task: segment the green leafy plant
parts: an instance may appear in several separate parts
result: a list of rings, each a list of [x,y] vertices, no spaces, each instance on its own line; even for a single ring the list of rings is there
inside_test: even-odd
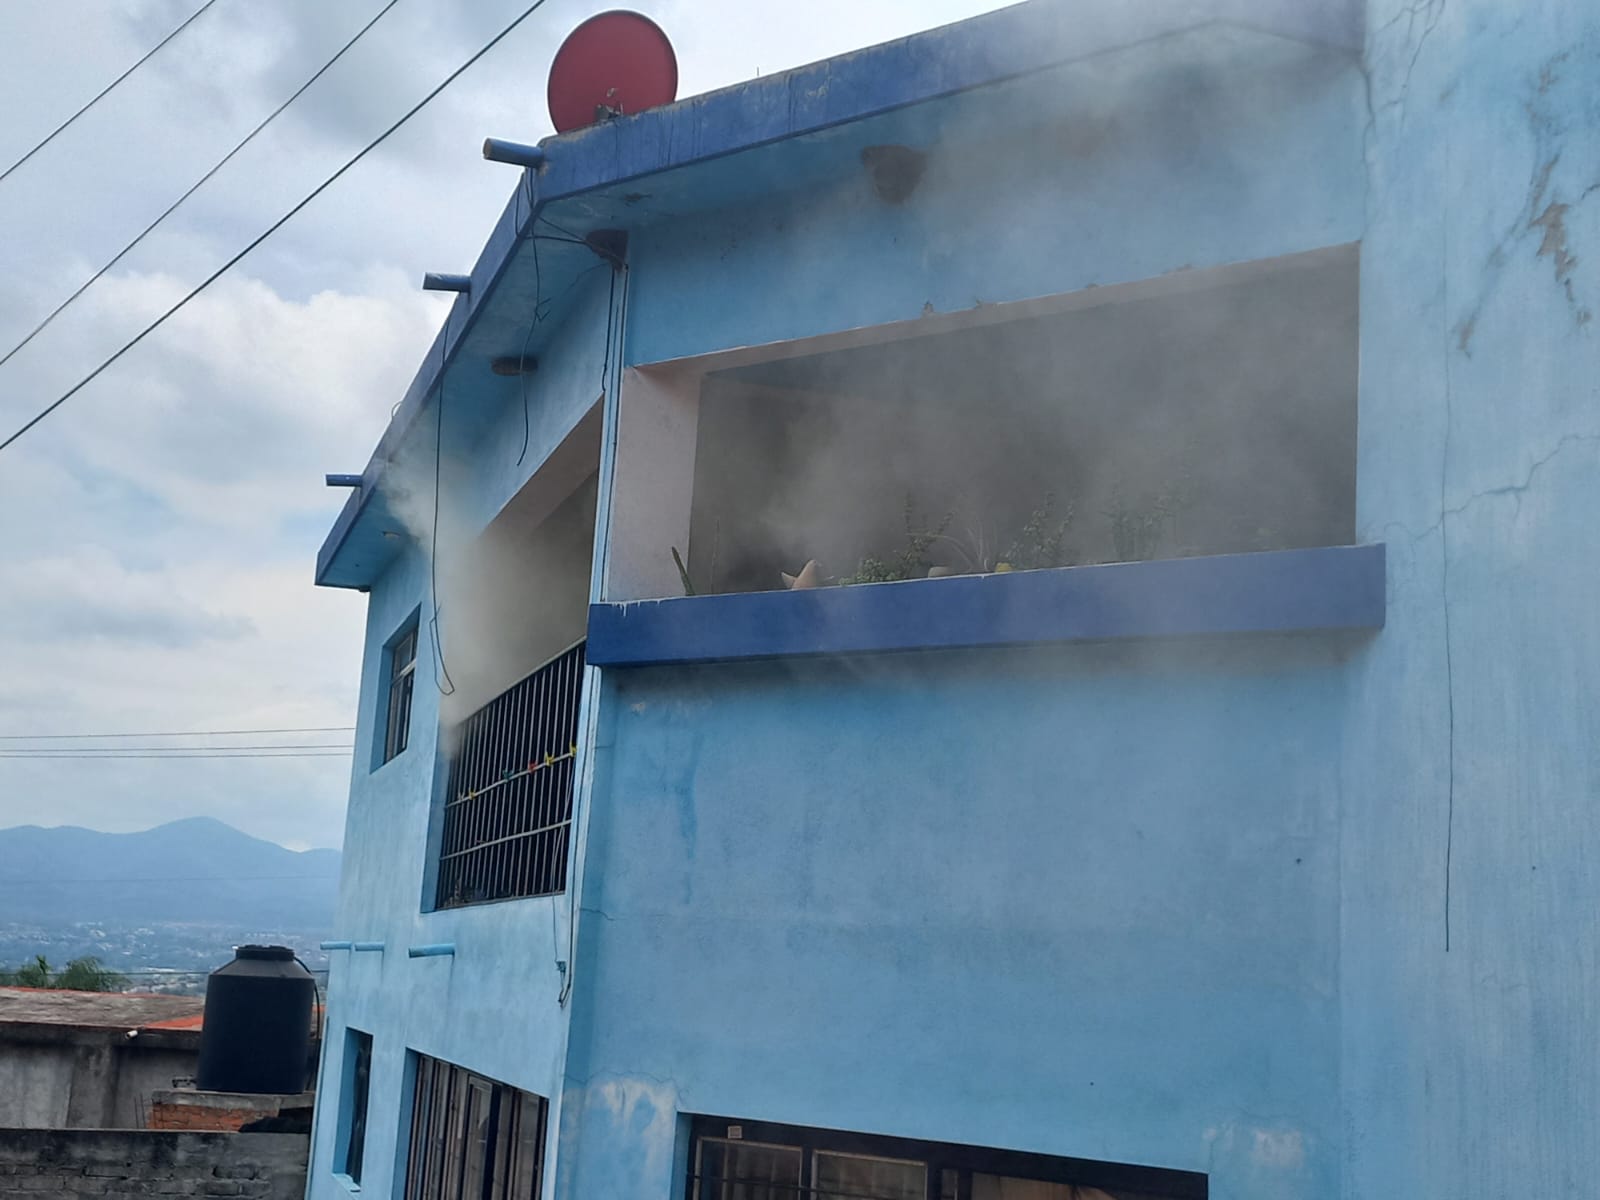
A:
[[[1073,506],[1069,503],[1057,517],[1055,494],[1050,492],[1032,513],[1001,559],[1017,570],[1043,569],[1067,565],[1073,555],[1063,547],[1065,536],[1074,516]]]
[[[869,555],[861,560],[855,573],[837,581],[843,585],[899,581],[921,577],[929,568],[928,549],[944,537],[954,518],[954,510],[948,510],[935,528],[920,528],[912,498],[908,494],[904,509],[905,542],[901,548],[887,559]]]
[[[839,585],[847,585],[887,582],[901,580],[907,578],[888,562],[873,556],[868,556],[861,559],[855,572],[838,580]]]
[[[933,540],[953,555],[956,561],[952,568],[955,572],[974,573],[985,573],[993,570],[995,563],[989,538],[987,523],[981,517],[962,521],[960,529],[953,533],[939,532]],[[951,523],[948,519],[945,524],[947,529]],[[959,500],[954,509],[960,509]]]
[[[1119,487],[1113,487],[1111,505],[1106,513],[1110,526],[1113,549],[1117,562],[1143,561],[1159,556],[1163,546],[1170,541],[1176,530],[1177,513],[1182,503],[1177,488],[1167,487],[1136,506],[1124,500]]]

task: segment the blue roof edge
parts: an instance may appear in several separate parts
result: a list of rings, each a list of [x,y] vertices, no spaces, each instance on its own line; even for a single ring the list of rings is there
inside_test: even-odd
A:
[[[416,375],[318,553],[315,580],[318,586],[363,586],[328,581],[338,552],[376,490],[385,468],[426,407],[442,370],[491,298],[523,232],[546,205],[595,190],[823,130],[1208,25],[1226,24],[1359,54],[1365,41],[1362,0],[1142,0],[1137,5],[1115,0],[1095,9],[1061,0],[1026,0],[1006,8],[544,140],[546,156],[531,203],[522,177],[471,271],[471,292],[458,295]]]

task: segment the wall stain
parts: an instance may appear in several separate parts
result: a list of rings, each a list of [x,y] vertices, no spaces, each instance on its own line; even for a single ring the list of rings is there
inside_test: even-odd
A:
[[[1600,188],[1600,181],[1589,185],[1570,203],[1559,198],[1554,176],[1562,160],[1565,132],[1546,103],[1563,81],[1562,66],[1572,57],[1568,50],[1548,58],[1538,70],[1532,97],[1523,104],[1537,149],[1539,165],[1530,178],[1526,205],[1486,255],[1483,271],[1484,281],[1470,310],[1455,326],[1457,350],[1468,358],[1484,307],[1496,288],[1511,245],[1536,232],[1540,237],[1535,259],[1551,258],[1556,282],[1561,288],[1578,328],[1591,323],[1593,310],[1581,301],[1573,276],[1580,260],[1570,247],[1566,217]]]

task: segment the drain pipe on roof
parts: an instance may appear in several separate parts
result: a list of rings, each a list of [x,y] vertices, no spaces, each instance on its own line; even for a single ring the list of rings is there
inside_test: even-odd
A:
[[[413,959],[431,957],[453,957],[457,951],[454,943],[437,943],[412,946],[408,947],[408,956]]]
[[[482,149],[483,157],[490,161],[536,170],[543,166],[546,157],[543,149],[537,146],[493,138],[485,138]]]

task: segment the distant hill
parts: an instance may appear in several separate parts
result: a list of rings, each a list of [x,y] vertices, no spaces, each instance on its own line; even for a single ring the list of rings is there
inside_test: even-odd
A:
[[[163,923],[196,923],[272,929],[325,929],[333,924],[341,853],[325,849],[297,852],[248,835],[214,819],[193,817],[137,833],[111,834],[75,827],[23,826],[0,830],[0,920],[54,926],[85,922],[113,922],[120,926]]]

